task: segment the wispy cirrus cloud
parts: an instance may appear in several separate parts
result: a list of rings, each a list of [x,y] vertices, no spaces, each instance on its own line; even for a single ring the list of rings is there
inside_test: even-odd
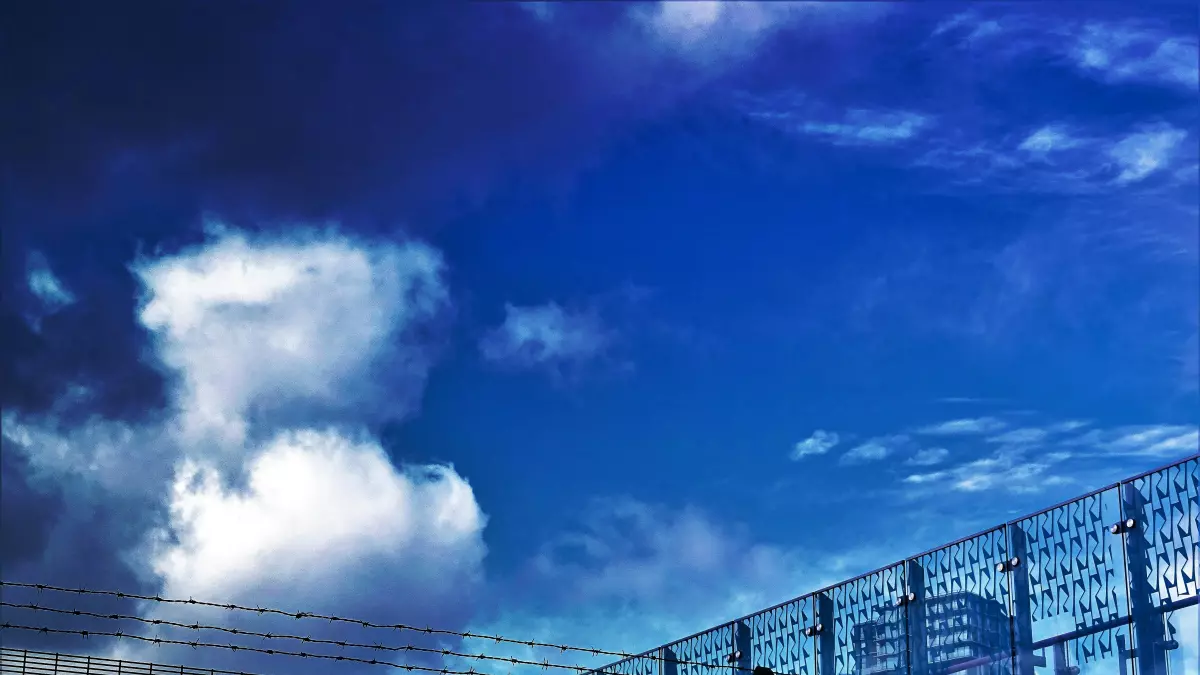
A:
[[[614,335],[604,324],[596,312],[588,310],[569,311],[553,301],[540,306],[524,306],[506,305],[504,322],[486,333],[479,342],[480,353],[487,361],[515,369],[551,368],[556,370],[564,366],[582,364],[598,357],[611,345]]]
[[[1016,190],[1086,195],[1100,195],[1117,187],[1131,190],[1143,183],[1153,186],[1186,186],[1189,177],[1178,172],[1195,164],[1196,154],[1185,142],[1188,132],[1162,120],[1135,125],[1120,133],[1081,130],[1066,124],[1051,123],[1029,130],[1008,133],[995,137],[973,137],[958,131],[930,137],[926,151],[913,160],[915,166],[947,172],[952,183],[1003,192]]]
[[[1200,431],[1196,426],[1182,425],[1143,425],[1139,426],[1125,426],[1107,429],[1094,429],[1064,442],[1065,445],[1114,456],[1170,459],[1190,453],[1200,452]]]
[[[999,418],[993,417],[980,417],[976,418],[965,418],[955,419],[933,424],[918,428],[915,432],[923,435],[944,436],[975,435],[996,432],[1006,428],[1008,424]]]
[[[945,461],[949,456],[949,451],[945,448],[937,447],[920,449],[911,457],[905,463],[915,466],[931,466],[939,464]]]
[[[883,436],[872,438],[847,450],[839,459],[839,463],[846,466],[856,465],[884,460],[898,451],[910,446],[911,440],[909,436],[902,434]]]
[[[1163,86],[1194,92],[1200,83],[1197,64],[1198,47],[1195,36],[1170,31],[1165,26],[1138,20],[1124,22],[1051,18],[1016,12],[988,12],[972,9],[949,18],[934,29],[932,38],[948,39],[965,48],[985,52],[990,58],[1007,61],[1032,53],[1049,54],[1081,75],[1110,84],[1143,84]]]
[[[1172,34],[1160,28],[1137,23],[1123,24],[1089,22],[1076,29],[1073,42],[1066,46],[1067,54],[1078,69],[1106,81],[1116,83],[1133,82],[1166,84],[1195,91],[1200,82],[1198,71],[1198,46],[1195,36]]]
[[[1138,182],[1167,167],[1181,144],[1188,136],[1187,132],[1167,125],[1159,125],[1158,127],[1137,132],[1123,138],[1112,145],[1107,151],[1121,171],[1114,181],[1119,184],[1126,184]]]
[[[825,454],[839,443],[840,439],[838,433],[818,429],[808,438],[795,444],[789,456],[791,460],[798,461],[806,457]]]
[[[929,115],[908,109],[860,108],[837,109],[813,97],[792,90],[786,90],[765,94],[740,93],[736,98],[738,108],[748,117],[788,133],[838,145],[867,146],[891,146],[913,141],[935,127],[935,119]]]
[[[806,134],[826,139],[837,144],[866,145],[884,145],[898,143],[910,140],[921,134],[932,122],[928,116],[908,111],[888,111],[857,109],[850,109],[840,120],[806,122],[799,126],[798,130]]]
[[[938,489],[964,493],[998,490],[1022,494],[1031,494],[1064,485],[1080,482],[1101,483],[1121,476],[1112,474],[1113,459],[1141,459],[1165,462],[1182,458],[1200,451],[1200,428],[1190,425],[1165,424],[1095,428],[1083,431],[1080,422],[1068,421],[1037,427],[1021,427],[985,439],[996,448],[986,455],[945,469],[911,473],[903,478],[910,498],[920,497]]]
[[[1027,445],[1039,443],[1045,440],[1049,437],[1051,432],[1046,429],[1034,427],[1023,427],[1004,432],[987,438],[988,443],[994,443],[1014,445]]]
[[[1049,125],[1040,128],[1033,132],[1018,145],[1017,149],[1036,155],[1043,156],[1058,151],[1065,150],[1077,147],[1085,141],[1076,138],[1066,129],[1058,125]]]

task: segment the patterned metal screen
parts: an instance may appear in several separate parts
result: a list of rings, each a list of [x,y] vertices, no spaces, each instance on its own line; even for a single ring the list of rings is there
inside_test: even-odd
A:
[[[747,675],[755,667],[767,667],[778,675],[1179,675],[1200,675],[1200,587],[1200,455],[1134,478],[817,592],[796,599],[605,668],[620,675]]]
[[[754,666],[766,666],[779,675],[815,675],[814,652],[814,638],[808,631],[813,625],[813,601],[811,595],[793,600],[784,604],[755,614],[743,621],[751,633],[749,659]]]

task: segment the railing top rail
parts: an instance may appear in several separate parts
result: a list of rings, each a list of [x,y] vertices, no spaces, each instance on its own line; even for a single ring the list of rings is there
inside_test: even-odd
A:
[[[1118,490],[1123,481],[1118,481],[1090,491],[1086,493],[1069,498],[1034,512],[1010,520],[1003,524],[1005,527],[1016,525],[1030,519],[1038,517],[1055,510],[1071,504],[1077,502],[1100,495],[1111,490]]]
[[[1131,482],[1145,478],[1150,475],[1180,466],[1192,461],[1200,459],[1200,448],[1198,448],[1196,453],[1187,457],[1141,473],[1132,477],[1120,481],[1122,484]]]
[[[914,560],[943,550],[978,537],[998,531],[1007,534],[1007,523],[1002,523],[959,538],[953,541],[935,546],[929,549],[906,558],[904,562]]]

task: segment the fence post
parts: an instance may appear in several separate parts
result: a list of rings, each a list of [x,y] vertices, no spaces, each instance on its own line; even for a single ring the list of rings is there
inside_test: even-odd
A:
[[[1008,536],[1013,559],[1017,565],[1005,564],[1006,571],[1010,576],[1010,586],[1012,590],[1012,651],[1015,662],[1014,675],[1034,675],[1035,660],[1032,647],[1033,643],[1033,634],[1032,627],[1033,615],[1030,591],[1029,569],[1031,564],[1028,555],[1028,535],[1019,524],[1013,523],[1008,526]]]
[[[909,652],[906,659],[908,673],[925,674],[928,668],[928,629],[925,590],[925,569],[918,559],[912,559],[907,562],[906,581],[908,600],[904,606],[907,616],[907,631]]]
[[[1142,515],[1147,512],[1145,499],[1132,483],[1122,483],[1124,522],[1116,525],[1114,535],[1124,538],[1125,554],[1127,563],[1128,585],[1133,633],[1133,650],[1137,665],[1136,672],[1140,675],[1166,675],[1165,661],[1159,644],[1166,642],[1165,617],[1157,612],[1154,603],[1154,589],[1153,570],[1149,558],[1151,546],[1147,536],[1150,531],[1147,523],[1142,522]],[[1130,520],[1134,526],[1127,527]]]
[[[814,595],[815,621],[813,628],[816,640],[817,650],[817,675],[836,675],[836,637],[834,609],[834,603],[827,591]]]
[[[663,651],[663,671],[664,675],[678,675],[678,658],[673,649],[664,646]]]
[[[733,657],[734,675],[746,675],[753,668],[752,659],[752,646],[751,641],[752,635],[750,627],[745,621],[738,621],[732,625],[734,648]]]

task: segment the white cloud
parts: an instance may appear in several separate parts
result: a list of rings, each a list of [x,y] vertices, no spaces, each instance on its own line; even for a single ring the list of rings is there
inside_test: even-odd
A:
[[[840,458],[840,463],[844,465],[853,465],[882,460],[891,455],[896,448],[907,444],[909,439],[902,435],[875,438],[871,439],[846,451]]]
[[[391,414],[401,416],[415,406],[430,360],[424,345],[412,339],[405,329],[428,322],[444,309],[449,297],[441,279],[442,261],[437,251],[418,243],[364,245],[336,235],[295,234],[283,239],[252,238],[241,233],[217,228],[204,246],[163,258],[139,261],[132,267],[146,290],[139,317],[156,338],[158,356],[166,366],[182,375],[182,390],[178,393],[184,433],[199,438],[210,437],[235,445],[244,441],[249,415],[307,407],[360,410],[387,399]],[[389,386],[386,397],[373,384],[373,373],[402,370],[406,386]]]
[[[1129,459],[1140,458],[1163,462],[1184,457],[1200,450],[1200,428],[1184,425],[1145,425],[1093,429],[1074,435],[1070,434],[1086,425],[1082,422],[1068,421],[1041,428],[1021,428],[986,439],[998,446],[993,453],[953,467],[935,471],[912,473],[902,480],[909,487],[908,498],[919,498],[939,489],[970,493],[994,490],[1018,494],[1032,494],[1068,484],[1083,483],[1100,484],[1121,477],[1112,473],[1114,467],[1129,464]],[[1126,467],[1120,474],[1130,473]],[[1113,458],[1123,458],[1114,464]]]
[[[792,461],[797,461],[805,457],[825,454],[839,443],[839,437],[837,433],[823,430],[816,430],[809,438],[796,443],[790,455]]]
[[[1194,35],[1169,33],[1161,27],[1142,22],[1118,22],[1053,20],[1029,14],[1011,13],[986,18],[975,11],[960,14],[936,26],[932,36],[954,35],[962,46],[984,50],[994,58],[1009,59],[1032,51],[1057,55],[1083,75],[1110,84],[1140,83],[1179,88],[1195,93],[1200,81],[1200,72],[1197,65],[1198,44]]]
[[[978,418],[967,418],[951,420],[919,428],[916,433],[928,435],[950,436],[984,434],[997,432],[1007,427],[1006,423],[994,417],[982,417]]]
[[[1036,461],[1020,454],[999,454],[993,457],[982,458],[949,469],[928,473],[910,474],[904,478],[904,483],[918,487],[930,487],[968,493],[988,491],[1005,491],[1018,494],[1039,492],[1047,488],[1071,482],[1072,478],[1046,473],[1052,465],[1062,461],[1065,457],[1042,458]],[[909,496],[914,496],[926,493],[921,490]]]
[[[1054,433],[1064,433],[1074,431],[1088,426],[1092,423],[1082,420],[1065,420],[1050,425],[1046,427],[1049,432]]]
[[[882,7],[856,6],[839,6],[835,3],[807,2],[767,2],[707,0],[680,2],[662,0],[658,2],[635,5],[629,10],[629,16],[650,35],[680,58],[709,67],[752,55],[760,44],[781,30],[795,25],[798,21],[814,22],[818,21],[869,20],[889,10]]]
[[[481,535],[485,521],[468,484],[449,467],[415,468],[406,472],[397,471],[378,444],[366,439],[357,443],[336,432],[285,431],[260,449],[247,464],[244,489],[227,488],[218,469],[188,460],[180,464],[168,502],[170,518],[168,524],[155,534],[151,565],[168,595],[225,598],[287,597],[298,590],[308,594],[336,593],[338,580],[353,576],[362,566],[401,571],[407,583],[431,595],[452,594],[460,585],[477,581],[484,552]]]
[[[634,652],[651,648],[861,573],[898,557],[899,549],[883,546],[840,549],[821,544],[820,554],[756,541],[745,528],[724,523],[693,507],[673,509],[628,499],[617,499],[596,503],[579,526],[548,544],[530,563],[527,575],[513,592],[521,596],[523,609],[510,602],[499,615],[471,627],[471,631],[519,635],[551,643],[594,644]],[[554,660],[556,651],[497,646],[498,654]],[[598,667],[616,659],[600,656],[588,662]]]
[[[74,303],[76,299],[74,295],[54,273],[44,255],[36,251],[29,254],[27,261],[27,285],[31,293],[41,301],[46,311],[52,312]]]
[[[908,111],[878,111],[856,109],[847,111],[843,119],[837,122],[806,122],[799,127],[803,133],[825,137],[834,143],[857,144],[892,144],[912,139],[926,129],[931,123],[927,116]]]
[[[1151,82],[1183,87],[1194,92],[1200,83],[1197,42],[1194,36],[1171,35],[1159,30],[1143,26],[1090,22],[1078,30],[1074,43],[1067,43],[1068,54],[1079,69],[1109,82]]]
[[[63,517],[89,522],[94,503],[133,504],[150,516],[156,503],[165,513],[134,548],[116,552],[138,577],[169,594],[219,600],[305,605],[332,613],[402,617],[454,627],[466,621],[482,570],[484,516],[467,481],[445,465],[394,466],[378,443],[361,431],[370,410],[396,395],[395,415],[411,411],[423,387],[433,347],[418,335],[448,304],[438,252],[420,244],[353,240],[329,231],[290,231],[285,237],[254,237],[228,229],[213,229],[202,247],[133,264],[144,289],[140,317],[153,334],[157,358],[174,373],[168,409],[135,425],[94,419],[72,426],[49,414],[38,417],[4,413],[3,448],[27,457],[33,480],[59,483],[74,502]],[[390,364],[386,396],[373,382],[373,365]],[[147,607],[147,616],[170,618],[180,609]],[[218,623],[241,620],[223,614]]]
[[[1115,143],[1109,150],[1110,157],[1118,166],[1120,173],[1116,179],[1116,183],[1125,184],[1139,182],[1168,165],[1178,146],[1187,136],[1187,132],[1168,126],[1162,126],[1132,134]]]
[[[949,455],[949,451],[944,448],[923,448],[914,454],[906,463],[910,465],[919,466],[930,466],[942,463]]]
[[[786,89],[763,94],[740,92],[734,97],[739,108],[747,117],[777,128],[786,133],[808,136],[836,145],[859,146],[888,146],[902,144],[934,129],[934,119],[930,116],[909,110],[868,109],[862,108],[836,109],[799,91]]]
[[[993,443],[1020,445],[1032,445],[1040,443],[1044,441],[1051,435],[1048,430],[1034,427],[1027,427],[1023,428],[1013,429],[988,438],[987,441]]]
[[[1063,442],[1064,445],[1083,448],[1092,452],[1115,456],[1171,459],[1200,451],[1200,430],[1196,426],[1182,425],[1143,425],[1139,426],[1125,426],[1107,429],[1095,429]]]
[[[1063,128],[1055,126],[1047,126],[1039,129],[1031,134],[1022,141],[1017,149],[1036,155],[1042,155],[1079,146],[1084,142],[1072,136]]]
[[[545,305],[521,307],[506,304],[506,317],[502,324],[488,332],[481,340],[479,346],[482,355],[487,360],[516,368],[553,367],[568,363],[580,363],[597,357],[611,344],[612,336],[595,313],[586,311],[571,312],[552,302]]]

